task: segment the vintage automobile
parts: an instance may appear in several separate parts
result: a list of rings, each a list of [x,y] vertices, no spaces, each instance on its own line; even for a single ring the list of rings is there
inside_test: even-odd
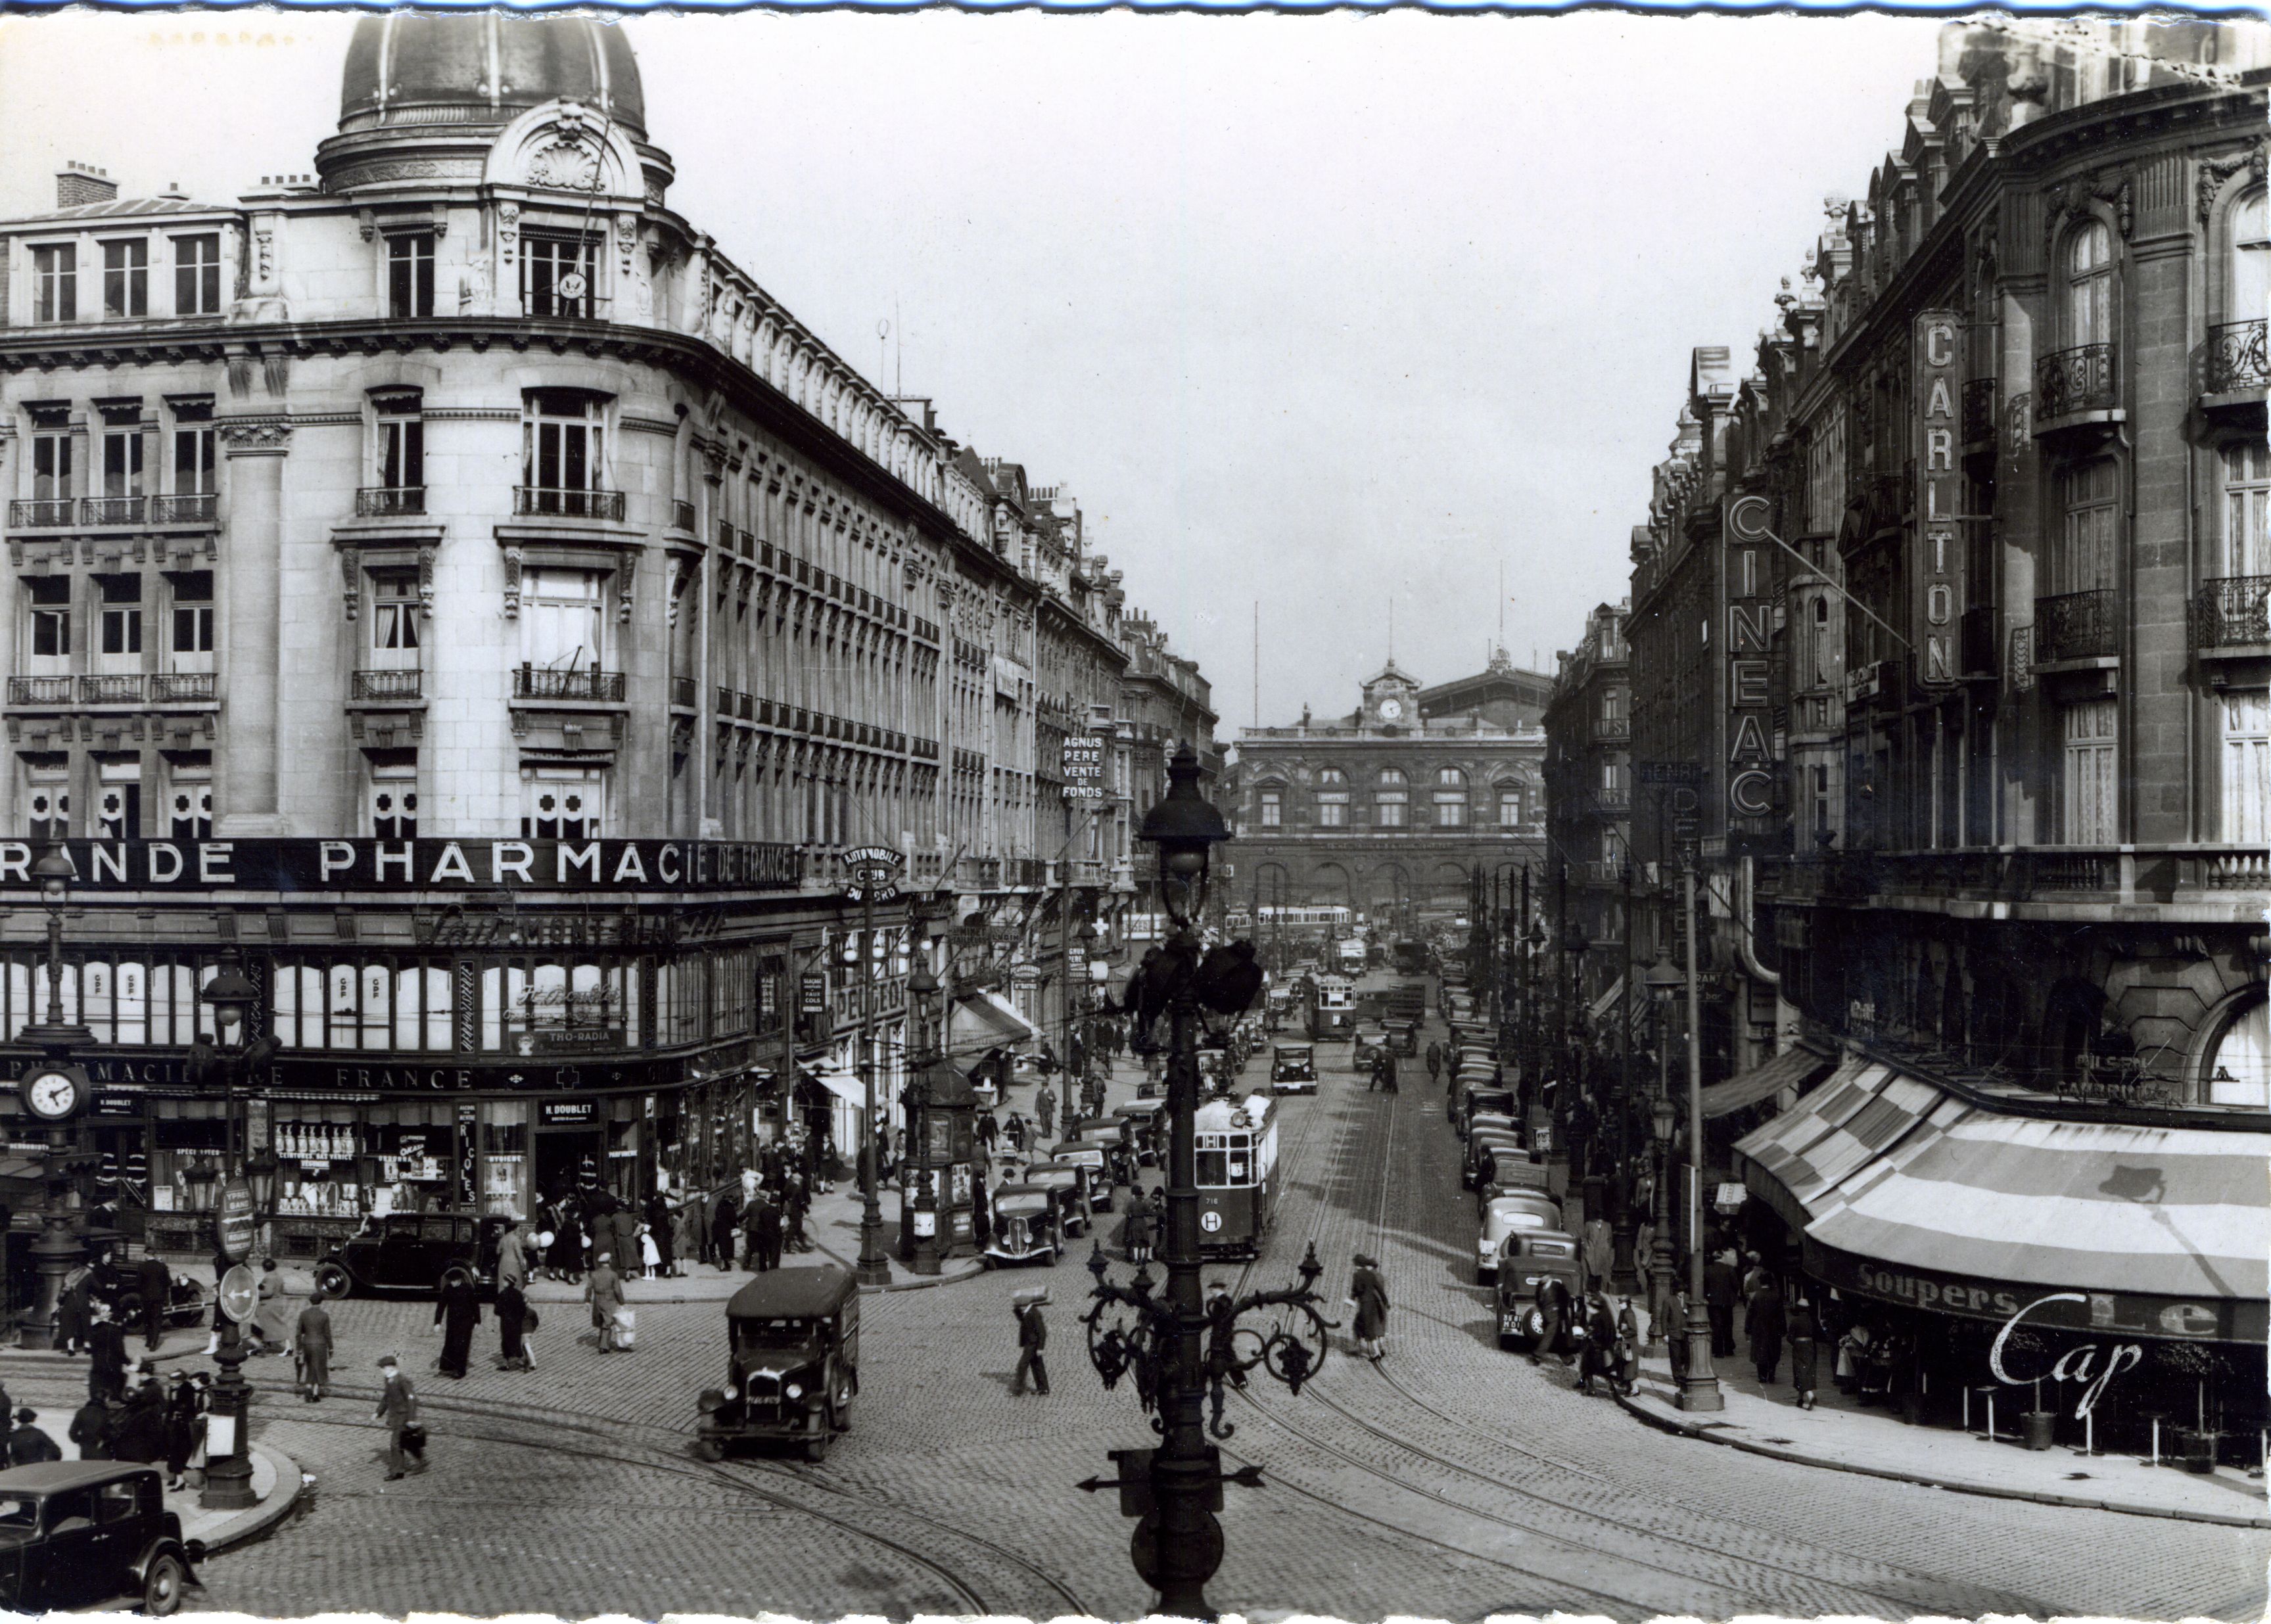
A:
[[[337,1298],[364,1292],[437,1293],[445,1278],[461,1275],[485,1294],[494,1290],[499,1240],[514,1220],[503,1215],[396,1213],[369,1220],[363,1228],[328,1251],[315,1270],[315,1285],[328,1296]]]
[[[1498,1340],[1501,1348],[1533,1345],[1542,1333],[1544,1317],[1539,1306],[1539,1292],[1548,1280],[1560,1280],[1573,1306],[1583,1301],[1585,1281],[1576,1239],[1559,1230],[1515,1230],[1509,1233],[1502,1248],[1496,1282]]]
[[[1087,1166],[1059,1158],[1030,1163],[1019,1175],[1021,1182],[1028,1186],[1050,1188],[1058,1192],[1060,1219],[1066,1238],[1090,1233],[1095,1202]]]
[[[1560,1231],[1562,1218],[1559,1204],[1540,1195],[1519,1194],[1497,1196],[1484,1204],[1477,1241],[1477,1283],[1490,1284],[1496,1280],[1501,1255],[1510,1236],[1521,1231]]]
[[[1499,1136],[1519,1142],[1519,1132],[1510,1117],[1493,1113],[1478,1114],[1470,1123],[1463,1155],[1462,1172],[1462,1188],[1473,1188],[1483,1142],[1487,1136]]]
[[[1389,1041],[1396,1054],[1405,1057],[1416,1056],[1420,1053],[1419,1022],[1411,1018],[1397,1018],[1391,1017],[1383,1023]]]
[[[1113,1108],[1113,1114],[1127,1123],[1128,1140],[1136,1155],[1139,1166],[1157,1165],[1161,1152],[1159,1137],[1164,1127],[1164,1100],[1157,1098],[1127,1102]]]
[[[1001,1185],[994,1193],[993,1220],[983,1260],[987,1267],[1028,1263],[1038,1261],[1053,1267],[1064,1249],[1064,1230],[1059,1191],[1046,1185],[1016,1183]]]
[[[1275,1092],[1281,1094],[1298,1092],[1314,1093],[1318,1087],[1314,1045],[1307,1043],[1280,1043],[1273,1046],[1270,1076]]]
[[[1478,1120],[1485,1116],[1502,1116],[1511,1122],[1517,1106],[1514,1091],[1493,1084],[1473,1084],[1462,1091],[1461,1103],[1467,1124],[1467,1132],[1471,1133]]]
[[[1518,1136],[1510,1128],[1481,1129],[1471,1134],[1466,1144],[1466,1161],[1463,1182],[1465,1188],[1480,1190],[1493,1181],[1500,1164],[1509,1159],[1526,1160],[1526,1153]]]
[[[800,1442],[808,1460],[822,1461],[836,1434],[848,1429],[851,1401],[859,1389],[859,1292],[855,1275],[841,1266],[827,1264],[777,1269],[760,1275],[735,1293],[726,1306],[730,1357],[725,1386],[701,1393],[695,1451],[704,1460],[717,1461],[734,1444],[775,1439]]]
[[[123,1597],[138,1597],[142,1611],[153,1616],[168,1616],[180,1610],[187,1590],[198,1584],[192,1564],[204,1559],[202,1544],[183,1540],[179,1516],[164,1509],[162,1475],[154,1465],[130,1462],[68,1461],[24,1465],[0,1471],[0,1608],[27,1614],[108,1605]]]
[[[142,1290],[138,1270],[135,1264],[122,1263],[107,1258],[97,1265],[94,1293],[115,1304],[118,1318],[126,1324],[138,1326],[143,1323]],[[168,1300],[164,1312],[164,1322],[174,1329],[204,1324],[210,1310],[213,1289],[169,1268]]]
[[[1109,1211],[1113,1209],[1114,1187],[1111,1175],[1108,1148],[1104,1144],[1081,1137],[1061,1141],[1051,1149],[1048,1161],[1029,1166],[1025,1176],[1030,1182],[1034,1170],[1054,1167],[1076,1167],[1081,1170],[1090,1208],[1094,1211]]]
[[[1265,995],[1264,1020],[1267,1031],[1274,1035],[1291,1017],[1293,1008],[1292,989],[1288,986],[1277,985],[1270,987]]]
[[[1551,1196],[1550,1172],[1544,1163],[1530,1160],[1527,1152],[1519,1146],[1495,1151],[1481,1170],[1476,1187],[1478,1209],[1499,1195],[1526,1192]]]
[[[1376,1024],[1359,1024],[1354,1028],[1352,1034],[1351,1065],[1359,1077],[1366,1076],[1376,1059],[1389,1053],[1389,1040],[1384,1029]]]

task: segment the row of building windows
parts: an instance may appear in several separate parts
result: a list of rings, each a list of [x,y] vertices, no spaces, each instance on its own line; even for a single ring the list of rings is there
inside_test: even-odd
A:
[[[97,242],[102,263],[88,279],[100,278],[100,318],[111,321],[150,317],[150,238],[143,236]],[[221,309],[220,239],[217,232],[170,236],[174,316],[212,316]],[[41,324],[75,324],[89,317],[81,316],[81,269],[78,243],[55,243],[32,246],[32,320]]]
[[[1463,789],[1433,791],[1427,802],[1433,828],[1457,828],[1468,826],[1471,808],[1468,793]],[[1374,824],[1385,828],[1410,827],[1411,793],[1406,789],[1384,787],[1373,793]],[[1318,826],[1330,828],[1349,826],[1352,794],[1348,790],[1318,789],[1313,798]],[[1257,790],[1257,815],[1260,828],[1284,827],[1286,791],[1267,787]],[[1500,826],[1515,827],[1525,823],[1523,793],[1518,787],[1500,788],[1496,802]]]

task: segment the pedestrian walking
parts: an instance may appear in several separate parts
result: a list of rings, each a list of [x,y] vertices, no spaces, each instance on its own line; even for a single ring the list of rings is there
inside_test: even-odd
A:
[[[599,1254],[585,1283],[585,1297],[591,1306],[592,1322],[597,1332],[597,1352],[604,1354],[616,1350],[621,1327],[620,1314],[628,1312],[619,1276],[613,1265],[612,1253]]]
[[[1769,1275],[1750,1301],[1747,1318],[1750,1355],[1762,1388],[1774,1382],[1787,1329],[1786,1302],[1778,1281]]]
[[[535,1311],[518,1284],[501,1282],[495,1302],[500,1337],[498,1368],[509,1371],[523,1371],[533,1368],[526,1344],[526,1333],[533,1328]]]
[[[440,1373],[451,1379],[463,1379],[468,1371],[473,1332],[480,1319],[479,1292],[471,1276],[461,1269],[452,1269],[443,1277],[435,1309],[433,1323],[442,1330],[443,1340],[439,1362]]]
[[[1047,1334],[1041,1311],[1042,1297],[1016,1300],[1014,1308],[1017,1320],[1019,1356],[1013,1377],[1012,1395],[1024,1397],[1029,1374],[1038,1396],[1047,1396],[1050,1390],[1045,1360]]]
[[[383,1355],[377,1363],[384,1383],[373,1417],[386,1429],[385,1480],[398,1480],[412,1471],[423,1471],[426,1468],[424,1432],[419,1419],[414,1386],[402,1370],[395,1354]]]
[[[264,1354],[280,1353],[287,1350],[290,1341],[289,1307],[286,1301],[286,1281],[272,1256],[263,1259],[257,1285],[257,1308],[250,1326],[260,1345],[255,1352]]]
[[[1716,1255],[1707,1263],[1704,1273],[1704,1300],[1710,1328],[1710,1352],[1714,1360],[1731,1358],[1734,1352],[1734,1308],[1740,1287],[1732,1250],[1726,1250]]]
[[[1797,1407],[1809,1410],[1815,1407],[1819,1362],[1819,1325],[1812,1301],[1800,1296],[1789,1312],[1788,1330],[1791,1383],[1796,1390]]]
[[[106,1394],[95,1393],[75,1412],[66,1436],[78,1448],[81,1460],[112,1460],[112,1434],[113,1417]]]
[[[1566,1367],[1569,1360],[1566,1348],[1561,1345],[1569,1322],[1570,1307],[1566,1285],[1559,1279],[1547,1279],[1540,1288],[1538,1301],[1541,1322],[1540,1330],[1527,1357],[1533,1366],[1540,1366],[1548,1354],[1559,1355]]]
[[[644,1266],[644,1248],[640,1240],[640,1217],[629,1203],[617,1197],[610,1197],[607,1222],[607,1248],[612,1252],[619,1271],[627,1278]]]
[[[1022,1157],[1026,1150],[1028,1136],[1027,1125],[1020,1114],[1013,1111],[1003,1130],[1014,1153]]]
[[[205,1389],[204,1373],[185,1376],[176,1373],[168,1401],[168,1487],[182,1487],[193,1457],[197,1453],[202,1421],[202,1397]]]
[[[812,1244],[807,1233],[806,1226],[810,1203],[809,1189],[805,1178],[800,1173],[791,1173],[784,1196],[783,1209],[786,1224],[786,1244],[788,1249],[800,1253],[810,1251]]]
[[[61,1448],[51,1436],[37,1426],[37,1414],[30,1408],[19,1408],[13,1414],[14,1424],[7,1434],[6,1459],[11,1467],[62,1460]]]
[[[111,1438],[111,1459],[153,1465],[166,1460],[166,1411],[164,1395],[153,1377],[139,1382],[129,1395],[123,1408],[114,1417]]]
[[[1440,1041],[1431,1041],[1426,1052],[1426,1063],[1432,1085],[1441,1080],[1445,1058],[1442,1046]]]
[[[1752,1300],[1767,1282],[1769,1277],[1762,1263],[1761,1254],[1753,1249],[1743,1254],[1741,1283],[1739,1288],[1739,1301],[1742,1309],[1741,1333],[1746,1340],[1749,1335],[1748,1310]]]
[[[644,1219],[655,1252],[651,1269],[666,1278],[675,1273],[675,1240],[672,1212],[664,1196],[658,1191],[649,1196],[644,1210]]]
[[[1384,1337],[1389,1305],[1386,1288],[1376,1261],[1361,1253],[1354,1255],[1350,1302],[1355,1311],[1352,1331],[1359,1351],[1376,1364],[1385,1356]]]
[[[127,1360],[123,1329],[114,1320],[111,1302],[106,1298],[93,1297],[88,1300],[89,1323],[86,1334],[86,1343],[91,1356],[89,1390],[91,1396],[114,1402],[123,1397]]]
[[[1666,1323],[1664,1328],[1672,1375],[1675,1382],[1684,1381],[1687,1371],[1690,1354],[1690,1337],[1687,1324],[1689,1301],[1685,1287],[1675,1289],[1667,1308]]]
[[[93,1271],[82,1263],[68,1273],[59,1296],[55,1323],[54,1346],[67,1354],[85,1352],[88,1348],[92,1318]],[[216,1307],[216,1326],[219,1322],[219,1310]]]
[[[764,1194],[753,1210],[757,1218],[754,1239],[757,1269],[761,1271],[769,1271],[781,1267],[783,1240],[783,1216],[781,1205],[769,1194]]]
[[[164,1261],[153,1253],[146,1253],[138,1264],[138,1273],[145,1347],[156,1351],[163,1342],[172,1278],[171,1271]]]
[[[1140,1196],[1130,1203],[1130,1208],[1122,1227],[1129,1261],[1143,1264],[1150,1260],[1154,1243],[1152,1214],[1150,1206]]]
[[[1052,1136],[1058,1098],[1049,1085],[1044,1083],[1037,1093],[1034,1104],[1036,1127],[1040,1142],[1045,1143]]]
[[[733,1267],[739,1225],[739,1209],[731,1188],[717,1192],[711,1210],[711,1257],[719,1271],[730,1271]]]
[[[312,1294],[308,1306],[299,1315],[294,1337],[299,1388],[304,1402],[320,1403],[328,1382],[328,1362],[332,1348],[332,1327],[320,1289]]]
[[[1001,1125],[990,1106],[979,1114],[974,1126],[974,1134],[990,1156],[994,1151],[1001,1132]]]
[[[508,1283],[524,1287],[529,1274],[529,1237],[525,1222],[517,1219],[500,1238],[498,1247],[497,1277],[500,1287]]]
[[[680,1203],[674,1211],[674,1273],[681,1273],[704,1258],[705,1236],[703,1203],[696,1197],[689,1197]]]

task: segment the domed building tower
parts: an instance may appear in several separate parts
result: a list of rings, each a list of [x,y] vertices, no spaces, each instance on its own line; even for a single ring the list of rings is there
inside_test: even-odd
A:
[[[983,464],[900,411],[665,204],[672,161],[649,140],[641,75],[622,29],[591,20],[399,13],[361,20],[344,63],[339,123],[309,174],[273,175],[235,202],[118,198],[100,170],[66,171],[54,211],[0,223],[0,476],[8,482],[0,638],[10,664],[0,786],[0,917],[31,920],[34,841],[64,840],[74,866],[67,995],[107,1054],[102,1148],[171,1197],[147,1215],[160,1244],[202,1245],[193,1207],[218,1144],[207,1099],[136,1091],[181,1074],[201,1018],[196,990],[232,954],[261,991],[255,1024],[280,1040],[272,1114],[251,1136],[279,1156],[280,1252],[306,1258],[406,1181],[431,1204],[500,1213],[595,1177],[625,1196],[731,1177],[799,1105],[795,1077],[848,1155],[860,1133],[857,1056],[878,1055],[878,1099],[893,1109],[904,1041],[905,904],[883,910],[888,942],[848,943],[840,921],[840,849],[882,843],[906,853],[909,891],[964,880],[955,918],[1049,882],[1034,846],[1037,582],[994,548]],[[0,940],[0,1049],[34,1012],[32,951]],[[1105,593],[1076,568],[1058,588],[1068,615]],[[858,965],[890,979],[863,1035]]]

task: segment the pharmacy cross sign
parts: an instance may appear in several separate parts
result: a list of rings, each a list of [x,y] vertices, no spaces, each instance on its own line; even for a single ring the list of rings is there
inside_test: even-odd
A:
[[[897,850],[877,846],[854,847],[843,855],[851,883],[846,890],[847,898],[853,901],[885,901],[897,895],[896,880],[904,865],[904,858]]]

